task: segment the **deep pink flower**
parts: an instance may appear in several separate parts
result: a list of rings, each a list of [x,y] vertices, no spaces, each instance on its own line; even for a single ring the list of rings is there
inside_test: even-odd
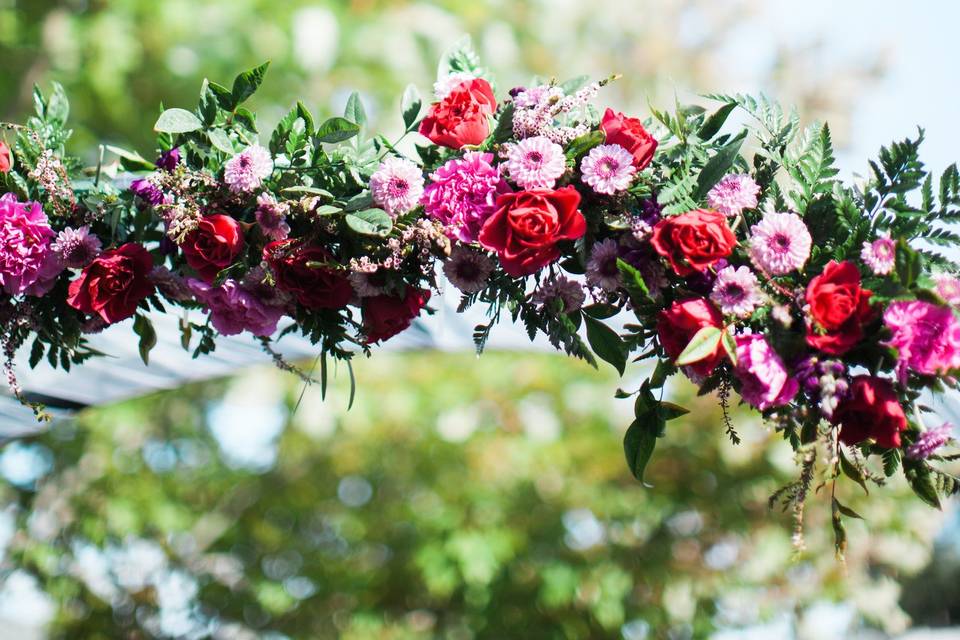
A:
[[[901,376],[905,373],[904,368],[923,374],[932,375],[946,372],[952,369],[960,368],[960,323],[950,308],[923,301],[893,301],[884,312],[884,322],[894,335],[887,344],[897,349],[901,367]]]
[[[42,295],[47,292],[63,268],[62,262],[50,246],[55,235],[40,204],[36,202],[20,203],[14,194],[8,193],[0,198],[0,283],[8,294],[17,295],[25,293],[31,295]]]
[[[485,222],[496,210],[497,197],[512,190],[502,177],[499,169],[491,164],[494,154],[477,152],[466,152],[463,157],[450,160],[430,176],[430,183],[426,186],[422,200],[427,214],[445,225],[449,237],[468,243],[476,241],[479,232]]]
[[[283,310],[275,306],[266,305],[234,279],[227,279],[219,286],[213,286],[197,279],[188,279],[188,285],[198,300],[207,307],[212,325],[221,335],[236,335],[246,330],[257,336],[270,336],[276,331],[278,322],[283,314]]]
[[[740,393],[744,400],[757,409],[764,410],[789,403],[800,389],[796,379],[790,375],[780,357],[763,336],[755,334],[737,336],[736,341],[737,362],[734,371],[741,384]]]

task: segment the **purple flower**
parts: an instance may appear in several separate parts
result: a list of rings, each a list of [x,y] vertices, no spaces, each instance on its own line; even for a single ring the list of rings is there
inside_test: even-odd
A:
[[[563,175],[566,170],[566,159],[562,147],[543,136],[535,136],[510,145],[505,166],[510,178],[523,189],[536,189],[540,188],[551,189],[555,186],[556,180]]]
[[[224,181],[233,193],[249,193],[259,188],[262,184],[263,180],[270,176],[273,171],[273,161],[269,150],[259,145],[251,145],[228,160],[224,166]]]
[[[592,188],[596,193],[611,195],[627,189],[630,185],[636,173],[636,168],[633,163],[633,155],[618,144],[604,144],[593,148],[581,162],[582,181]]]
[[[380,164],[377,171],[370,177],[370,189],[375,203],[380,206],[392,217],[404,214],[415,208],[419,202],[424,190],[424,181],[421,168],[409,160],[392,156],[384,159]]]
[[[428,215],[445,225],[448,237],[467,243],[474,242],[484,222],[495,212],[497,197],[512,190],[502,177],[498,168],[492,165],[493,153],[468,152],[461,158],[451,159],[430,176],[431,183],[426,186],[422,200]]]
[[[760,189],[756,183],[749,175],[741,174],[728,174],[717,183],[707,194],[707,201],[710,207],[728,216],[737,216],[745,209],[752,209],[757,207],[758,201],[757,197]]]
[[[736,341],[737,363],[733,371],[741,384],[740,393],[744,400],[757,409],[764,410],[789,403],[800,389],[796,379],[790,376],[782,360],[763,336],[755,334],[737,336]]]
[[[571,313],[580,309],[585,301],[586,295],[582,286],[579,282],[569,279],[562,275],[557,276],[545,282],[541,286],[532,296],[533,301],[545,308],[549,307],[556,299],[561,302],[560,309],[562,313]]]
[[[188,301],[193,299],[193,293],[185,278],[172,272],[166,266],[155,266],[148,276],[149,281],[154,284],[161,294],[172,301],[179,302]]]
[[[0,283],[9,295],[29,294],[39,296],[47,292],[63,268],[58,255],[51,249],[50,244],[55,235],[40,204],[36,202],[20,203],[14,194],[8,193],[0,198]]]
[[[257,199],[258,207],[255,213],[256,220],[263,234],[272,241],[286,240],[290,232],[290,227],[286,222],[287,205],[279,203],[271,194],[262,194]]]
[[[806,226],[800,217],[792,213],[767,213],[760,222],[751,227],[750,256],[755,266],[765,273],[772,275],[782,275],[801,268],[809,257],[812,245],[812,239]]]
[[[459,245],[454,247],[448,260],[444,263],[443,270],[446,277],[456,288],[465,293],[474,293],[483,289],[494,267],[494,262],[490,257],[479,251]]]
[[[927,459],[936,452],[936,450],[948,443],[952,439],[954,428],[950,422],[945,422],[941,426],[921,432],[914,443],[909,446],[906,452],[908,458],[923,460]]]
[[[164,200],[164,195],[161,189],[147,178],[143,178],[132,181],[130,185],[130,191],[145,202],[151,205],[160,205]]]
[[[277,324],[283,314],[283,310],[277,307],[267,305],[233,279],[228,279],[219,286],[213,286],[196,279],[189,279],[187,283],[198,300],[207,307],[211,322],[215,329],[223,335],[236,335],[246,330],[257,336],[271,336],[276,330]]]
[[[586,266],[586,281],[589,286],[599,288],[608,292],[613,292],[621,286],[622,282],[617,260],[620,256],[620,248],[616,239],[608,239],[593,245],[590,258]]]
[[[169,172],[173,172],[179,164],[181,156],[178,146],[167,151],[162,152],[156,162],[156,166],[160,169]]]
[[[83,226],[77,229],[68,227],[61,231],[51,245],[51,249],[59,255],[66,268],[82,269],[92,262],[101,252],[102,244],[99,238],[90,232],[89,226]]]

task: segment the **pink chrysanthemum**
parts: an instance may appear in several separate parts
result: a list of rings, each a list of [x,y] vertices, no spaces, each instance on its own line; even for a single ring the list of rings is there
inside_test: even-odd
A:
[[[401,158],[391,156],[386,158],[381,162],[377,171],[370,178],[370,188],[374,201],[380,206],[392,217],[407,213],[417,206],[424,191],[424,179],[421,169],[411,161]]]
[[[236,193],[249,193],[259,188],[262,184],[263,180],[270,176],[273,170],[273,161],[269,150],[259,145],[251,145],[227,161],[224,167],[224,179],[230,190]]]
[[[497,196],[512,191],[501,175],[499,168],[492,165],[493,153],[468,152],[461,158],[451,159],[430,176],[431,182],[425,187],[422,202],[428,215],[443,224],[449,237],[467,243],[475,242],[483,223],[495,212]]]
[[[542,135],[525,139],[509,147],[505,167],[511,179],[523,189],[536,189],[540,188],[551,189],[555,186],[556,180],[566,171],[566,159],[562,147]]]
[[[760,222],[751,227],[750,256],[755,266],[769,275],[782,275],[801,268],[809,257],[812,244],[812,239],[806,226],[800,217],[792,213],[767,213]]]
[[[291,230],[286,218],[289,207],[285,204],[279,203],[271,194],[263,194],[257,197],[257,209],[255,213],[255,218],[263,235],[273,241],[286,240]]]
[[[796,379],[790,375],[783,361],[763,336],[755,334],[736,336],[736,347],[737,361],[734,372],[741,384],[740,393],[744,400],[757,409],[764,410],[789,403],[795,396],[800,388]]]
[[[739,214],[745,209],[752,209],[757,207],[758,201],[757,197],[760,190],[759,185],[747,174],[728,174],[717,183],[707,194],[707,201],[710,207],[728,216],[735,216]]]
[[[883,236],[872,242],[864,242],[860,256],[875,275],[886,275],[892,272],[895,264],[896,244],[894,240],[889,237],[889,232]]]
[[[101,252],[102,244],[99,238],[90,232],[89,226],[83,226],[77,229],[68,227],[61,231],[51,245],[51,249],[59,255],[65,267],[78,269],[82,269],[92,262]]]
[[[901,368],[901,378],[905,375],[907,369],[923,374],[932,375],[945,373],[952,369],[960,368],[960,323],[950,308],[919,300],[907,301],[897,301],[890,304],[884,312],[884,322],[893,335],[887,344],[897,349]]]
[[[953,438],[954,427],[951,423],[945,422],[940,426],[921,432],[913,444],[908,447],[906,453],[907,458],[925,460],[935,453],[938,449],[947,444]]]
[[[434,92],[434,96],[437,101],[442,101],[462,83],[475,79],[476,76],[467,72],[453,72],[437,80],[433,86]]]
[[[270,336],[276,331],[278,322],[283,314],[282,309],[265,304],[234,279],[227,279],[219,286],[214,286],[196,279],[189,279],[188,284],[198,300],[205,305],[212,325],[221,335],[236,335],[246,330],[257,336]]]
[[[482,290],[485,286],[489,277],[495,266],[493,260],[485,254],[473,249],[459,245],[454,247],[448,260],[444,263],[443,271],[448,280],[458,289],[465,293],[474,293]]]
[[[613,292],[621,286],[622,281],[617,261],[620,256],[619,243],[613,239],[608,239],[593,245],[590,258],[586,266],[586,281],[589,286],[599,288],[608,292]]]
[[[735,268],[730,265],[718,271],[710,298],[720,309],[725,314],[738,317],[749,317],[757,307],[763,303],[765,298],[754,273],[746,266]]]
[[[0,283],[8,294],[15,295],[26,293],[30,295],[41,295],[47,291],[63,268],[58,254],[52,250],[50,244],[55,235],[40,204],[36,202],[20,203],[14,194],[8,193],[0,198]]]
[[[947,274],[939,274],[933,277],[936,283],[936,290],[939,296],[945,300],[948,304],[955,305],[960,305],[960,279]]]
[[[633,157],[631,153],[619,145],[613,144],[604,144],[593,148],[590,152],[581,162],[581,170],[583,181],[598,193],[610,195],[628,188],[636,173],[636,169],[633,164]]]
[[[549,307],[557,300],[561,301],[560,308],[562,313],[571,313],[580,309],[585,301],[586,294],[581,284],[562,275],[557,276],[543,283],[533,295],[532,300],[543,307]]]

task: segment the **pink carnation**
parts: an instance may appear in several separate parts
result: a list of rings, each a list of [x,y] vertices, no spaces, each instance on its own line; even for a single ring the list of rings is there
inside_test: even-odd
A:
[[[448,237],[467,243],[475,242],[483,223],[495,212],[497,196],[511,191],[497,167],[492,166],[493,153],[468,152],[461,158],[451,159],[430,176],[431,183],[426,186],[422,200],[427,214],[445,225]]]
[[[901,367],[901,378],[905,373],[905,368],[918,373],[932,375],[945,372],[960,367],[960,323],[950,308],[923,301],[893,301],[884,312],[884,322],[894,335],[887,344],[897,349]]]
[[[275,306],[266,305],[255,295],[235,280],[229,278],[219,286],[213,286],[197,279],[189,279],[188,284],[199,302],[207,307],[212,325],[221,335],[236,335],[246,330],[257,336],[270,336],[276,331],[278,322],[283,314],[283,310]]]
[[[737,336],[736,341],[737,362],[734,372],[741,384],[740,393],[744,400],[757,409],[764,410],[789,403],[800,389],[796,379],[790,376],[782,360],[763,336],[755,334]]]
[[[41,296],[48,291],[63,268],[59,255],[50,248],[55,235],[40,204],[35,202],[20,203],[12,192],[0,197],[0,283],[9,295],[25,294]]]

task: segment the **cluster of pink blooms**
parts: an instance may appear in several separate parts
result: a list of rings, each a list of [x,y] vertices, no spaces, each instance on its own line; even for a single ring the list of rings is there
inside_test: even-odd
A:
[[[460,158],[451,159],[430,176],[430,183],[425,187],[422,200],[427,215],[440,222],[446,227],[449,237],[468,243],[475,242],[483,224],[495,211],[497,196],[512,191],[501,174],[499,168],[492,165],[493,153],[467,152]]]
[[[269,150],[259,145],[251,145],[227,161],[224,166],[224,180],[230,190],[236,193],[250,193],[260,188],[264,180],[270,176],[273,171],[273,160]]]
[[[560,145],[564,145],[589,132],[590,128],[589,123],[585,121],[568,124],[560,123],[558,119],[574,112],[590,103],[596,96],[600,88],[600,83],[592,83],[577,91],[573,96],[567,96],[559,86],[542,85],[520,91],[514,98],[513,131],[516,138],[521,139],[536,136],[543,136]]]
[[[286,240],[290,232],[290,227],[286,219],[289,207],[284,203],[280,203],[272,195],[264,193],[258,196],[255,218],[263,234],[272,241]]]
[[[960,323],[950,308],[919,300],[892,302],[884,312],[884,322],[893,334],[888,344],[896,349],[901,366],[901,377],[905,377],[907,370],[929,375],[941,374],[960,367]]]
[[[736,337],[736,350],[737,360],[734,371],[741,383],[741,394],[745,401],[761,410],[789,403],[800,389],[797,380],[790,375],[783,361],[763,336],[751,334]]]
[[[206,312],[210,314],[210,322],[221,335],[236,335],[248,330],[255,336],[270,336],[276,332],[278,322],[285,312],[283,307],[267,305],[260,297],[236,280],[229,278],[217,287],[196,279],[188,279],[187,283],[197,300],[203,304]]]
[[[56,236],[40,204],[36,202],[20,203],[14,194],[10,193],[0,196],[0,284],[9,295],[27,294],[37,296],[43,295],[49,290],[64,267],[59,255],[50,245]]]
[[[885,235],[871,242],[864,242],[861,253],[861,258],[864,262],[872,271],[876,275],[889,275],[893,270],[895,265],[896,249],[896,243],[890,237],[888,232]]]
[[[918,436],[914,443],[907,448],[906,454],[908,458],[923,460],[928,458],[945,445],[953,438],[954,429],[954,425],[948,422],[946,422],[941,425],[921,432]]]

